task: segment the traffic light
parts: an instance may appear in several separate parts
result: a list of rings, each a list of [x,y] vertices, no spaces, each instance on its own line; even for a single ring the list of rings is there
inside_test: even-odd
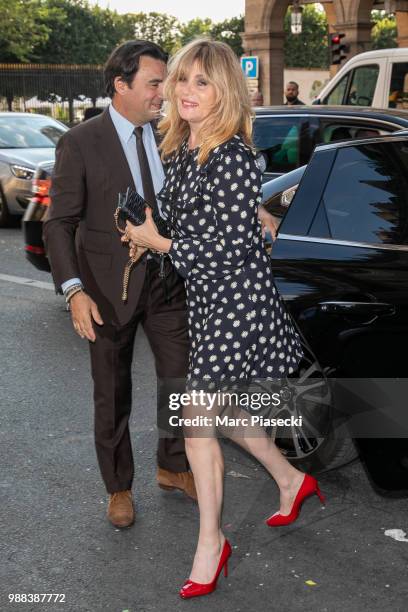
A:
[[[341,64],[342,61],[346,58],[349,51],[349,45],[345,44],[342,44],[341,40],[345,37],[345,33],[330,33],[328,36],[329,40],[330,64],[335,65]]]

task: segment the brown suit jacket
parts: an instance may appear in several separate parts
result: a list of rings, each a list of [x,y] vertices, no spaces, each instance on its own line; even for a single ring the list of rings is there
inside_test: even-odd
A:
[[[56,150],[56,161],[52,177],[51,204],[48,218],[44,225],[44,239],[50,262],[54,281],[57,287],[71,278],[79,277],[83,283],[86,291],[97,304],[104,321],[122,325],[128,322],[135,310],[143,285],[146,267],[145,257],[131,271],[127,303],[121,301],[124,266],[129,258],[128,247],[121,243],[119,234],[115,226],[114,217],[119,192],[125,192],[129,186],[135,187],[131,172],[119,138],[107,108],[102,114],[71,129],[61,137]]]

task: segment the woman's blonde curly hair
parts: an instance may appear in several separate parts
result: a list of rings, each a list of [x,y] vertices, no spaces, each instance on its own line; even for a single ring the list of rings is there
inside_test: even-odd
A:
[[[196,61],[205,76],[214,86],[216,91],[216,99],[213,111],[206,121],[200,133],[200,145],[198,157],[198,163],[203,165],[212,150],[236,134],[240,135],[246,144],[252,147],[252,120],[253,114],[246,82],[238,59],[230,47],[224,43],[207,39],[200,38],[191,42],[178,51],[171,59],[169,63],[169,71],[164,90],[166,105],[165,115],[159,122],[159,132],[164,136],[160,148],[164,159],[170,157],[189,136],[189,123],[180,117],[175,96],[175,87],[180,78],[185,78]]]

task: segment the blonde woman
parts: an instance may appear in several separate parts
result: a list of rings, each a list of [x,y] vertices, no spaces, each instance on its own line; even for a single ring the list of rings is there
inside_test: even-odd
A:
[[[251,380],[281,378],[296,370],[302,355],[299,338],[274,286],[269,258],[264,248],[258,216],[258,207],[261,201],[261,180],[251,142],[251,108],[245,81],[237,58],[226,44],[208,40],[196,40],[179,51],[170,63],[164,94],[168,102],[167,113],[159,127],[164,136],[161,147],[164,159],[169,160],[164,186],[159,195],[163,212],[171,222],[174,237],[168,240],[159,235],[150,215],[142,226],[136,228],[128,223],[128,234],[133,244],[169,254],[176,269],[185,280],[189,313],[190,352],[189,381],[191,386],[200,382],[225,383],[229,381],[247,382]],[[208,594],[214,590],[222,568],[226,572],[231,549],[221,530],[220,523],[223,498],[223,454],[210,425],[199,432],[187,430],[185,436],[187,456],[195,479],[200,515],[199,538],[190,576],[179,592],[182,598]],[[288,524],[297,518],[302,501],[313,493],[320,494],[316,480],[292,467],[262,429],[255,436],[242,436],[236,440],[259,460],[275,480],[280,490],[280,509],[266,521],[271,526]],[[183,413],[188,416],[205,412],[205,407],[188,406]]]

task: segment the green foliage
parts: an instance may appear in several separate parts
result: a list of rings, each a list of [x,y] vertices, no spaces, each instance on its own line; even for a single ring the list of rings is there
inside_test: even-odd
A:
[[[174,16],[154,12],[120,15],[115,11],[90,4],[88,0],[0,0],[0,62],[21,62],[63,64],[103,64],[114,47],[126,40],[137,38],[152,40],[164,48],[167,52],[172,53],[191,40],[202,35],[223,41],[230,45],[239,56],[243,53],[240,34],[244,29],[243,17],[232,18],[219,23],[213,23],[211,19],[194,19],[182,25]]]
[[[42,3],[47,9],[44,22],[49,31],[48,39],[35,47],[30,59],[40,63],[85,64],[99,64],[105,62],[112,49],[120,40],[123,29],[122,19],[114,12],[95,6],[91,7],[86,0],[46,0]]]
[[[132,23],[134,27],[134,31],[133,38],[139,38],[149,40],[158,44],[166,51],[170,53],[176,47],[179,36],[179,31],[180,25],[177,19],[173,16],[154,12],[142,13],[129,14],[126,16]]]
[[[325,12],[317,9],[312,5],[305,5],[302,15],[302,33],[295,35],[291,33],[290,22],[291,9],[288,9],[284,22],[284,30],[285,34],[284,49],[285,66],[291,67],[308,68],[318,68],[327,69],[329,65],[327,34],[327,23]]]
[[[245,30],[244,21],[244,16],[232,18],[219,23],[213,24],[210,32],[212,38],[226,43],[232,47],[239,58],[244,52],[242,45],[241,34]]]
[[[180,33],[177,48],[181,47],[195,39],[201,36],[205,36],[215,40],[221,41],[231,46],[239,58],[243,53],[241,34],[244,30],[244,16],[223,20],[222,22],[214,23],[208,18],[204,19],[196,18],[180,26]]]
[[[372,36],[372,48],[375,49],[392,48],[397,47],[397,27],[395,17],[386,15],[384,11],[376,11],[378,10],[372,12],[371,16],[374,23],[371,34]]]
[[[207,36],[211,37],[211,32],[213,25],[212,21],[208,18],[204,19],[196,18],[180,26],[180,34],[178,42],[178,47],[182,47],[196,38],[203,36]]]
[[[44,22],[45,11],[40,0],[0,0],[0,62],[8,62],[13,63],[26,62],[30,60],[32,51],[35,46],[46,40],[49,34],[49,30],[47,26]]]
[[[102,9],[98,6],[91,6],[87,0],[0,0],[0,9],[2,17],[0,21],[0,62],[16,62],[78,64],[103,64],[114,47],[125,40],[134,38],[134,23],[126,17],[108,9]]]

